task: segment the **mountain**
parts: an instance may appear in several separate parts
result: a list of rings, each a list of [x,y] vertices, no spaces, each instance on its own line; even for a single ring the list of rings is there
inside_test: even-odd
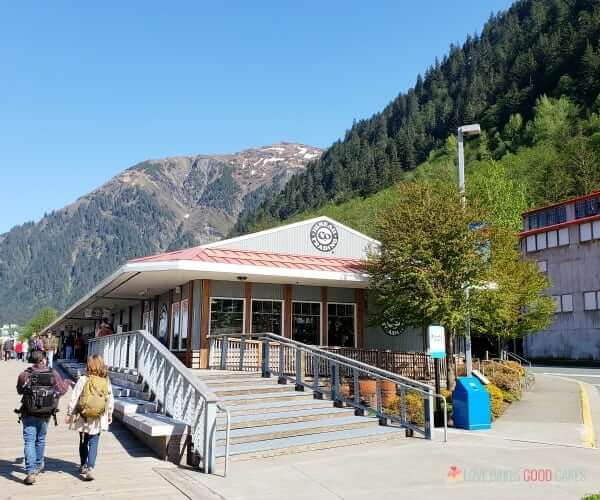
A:
[[[451,45],[449,52],[441,61],[436,60],[423,77],[417,76],[414,87],[398,96],[380,112],[367,119],[355,122],[342,140],[337,141],[317,160],[311,162],[305,171],[291,180],[279,195],[265,199],[255,210],[242,215],[233,233],[240,233],[274,224],[307,210],[312,210],[330,202],[339,203],[357,196],[364,197],[377,192],[401,179],[404,174],[426,160],[431,152],[444,146],[445,141],[462,124],[480,121],[490,150],[499,155],[507,153],[501,148],[521,116],[521,124],[532,118],[538,99],[544,95],[551,97],[565,96],[583,110],[593,109],[600,91],[600,3],[596,0],[519,0],[506,11],[491,16],[480,35],[468,36],[462,47]]]
[[[322,152],[317,148],[299,144],[279,143],[266,147],[246,150],[235,154],[186,156],[144,161],[126,170],[92,192],[80,198],[72,204],[45,216],[37,223],[29,222],[0,235],[0,323],[23,322],[37,310],[48,305],[62,310],[83,295],[116,268],[130,258],[206,243],[222,238],[231,230],[240,213],[251,211],[267,197],[280,191],[293,175],[303,170],[308,161],[318,158]]]

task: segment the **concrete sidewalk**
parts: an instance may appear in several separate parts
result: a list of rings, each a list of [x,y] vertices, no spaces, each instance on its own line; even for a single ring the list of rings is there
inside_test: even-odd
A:
[[[171,473],[170,481],[185,485],[189,498],[240,500],[277,499],[363,499],[432,498],[461,499],[475,497],[490,499],[578,499],[588,493],[600,492],[600,450],[583,448],[581,409],[578,383],[539,375],[532,392],[526,393],[522,401],[513,404],[491,430],[474,432],[451,430],[448,443],[443,444],[439,430],[435,443],[416,438],[395,440],[366,446],[356,446],[243,462],[232,462],[229,477],[206,476],[182,469]]]
[[[493,428],[488,434],[508,439],[570,445],[571,446],[583,446],[585,430],[583,425],[579,384],[575,381],[552,376],[536,375],[536,381],[531,390],[524,393],[521,401],[511,404],[503,416],[494,423]]]

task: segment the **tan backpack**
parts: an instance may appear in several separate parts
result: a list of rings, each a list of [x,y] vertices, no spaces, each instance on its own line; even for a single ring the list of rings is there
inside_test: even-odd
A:
[[[81,393],[78,404],[78,413],[85,418],[97,418],[101,416],[105,413],[109,398],[109,385],[108,378],[91,375],[86,382]]]

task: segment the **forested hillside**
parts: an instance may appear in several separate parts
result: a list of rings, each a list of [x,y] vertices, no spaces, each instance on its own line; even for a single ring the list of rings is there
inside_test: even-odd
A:
[[[521,214],[526,208],[560,200],[578,193],[587,193],[600,187],[600,98],[589,109],[578,106],[566,97],[550,98],[543,96],[537,100],[532,119],[526,122],[520,114],[513,115],[492,149],[486,135],[477,140],[468,141],[466,149],[466,187],[469,203],[481,206],[494,224],[516,231],[521,231]],[[377,216],[395,201],[396,191],[393,186],[367,197],[357,197],[342,203],[330,202],[318,208],[298,213],[280,224],[326,215],[376,238]],[[401,173],[401,182],[419,179],[438,181],[450,185],[457,185],[456,150],[456,137],[451,135],[442,147],[431,152],[428,159],[416,169]]]
[[[481,123],[485,133],[482,139],[493,158],[502,158],[509,150],[524,146],[517,141],[533,142],[521,129],[533,116],[537,100],[543,95],[554,97],[567,96],[583,115],[593,107],[600,90],[600,3],[596,0],[524,0],[516,2],[508,11],[492,16],[477,36],[469,36],[462,47],[451,46],[448,55],[433,64],[423,77],[418,76],[413,88],[394,99],[384,110],[368,119],[355,122],[342,140],[335,143],[320,158],[309,165],[305,172],[293,178],[279,195],[266,199],[255,210],[243,215],[234,228],[237,233],[271,225],[307,210],[315,209],[329,202],[339,203],[357,196],[368,196],[392,184],[427,159],[432,151],[443,147],[446,140],[459,125],[476,121]],[[587,188],[583,183],[569,182],[569,190],[561,189],[559,194],[576,193]],[[539,202],[556,196],[551,190],[534,201]]]
[[[222,238],[230,231],[240,212],[254,207],[271,193],[277,193],[294,174],[303,169],[306,163],[320,154],[320,150],[305,145],[282,143],[229,155],[178,157],[145,161],[128,169],[102,186],[68,206],[48,214],[40,222],[21,225],[0,236],[0,323],[24,323],[38,309],[49,306],[62,310],[78,299],[128,259],[205,243]]]

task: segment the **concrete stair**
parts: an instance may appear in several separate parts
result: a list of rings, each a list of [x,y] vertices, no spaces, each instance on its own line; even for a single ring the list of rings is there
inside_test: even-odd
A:
[[[367,416],[356,416],[353,407],[337,408],[330,400],[315,399],[311,390],[296,391],[293,384],[279,384],[276,377],[264,378],[258,373],[212,370],[191,370],[219,397],[220,401],[231,413],[230,456],[232,460],[242,460],[368,443],[405,437],[405,430],[398,427],[380,426],[376,418]],[[115,417],[123,422],[128,429],[165,459],[181,453],[182,438],[187,432],[187,427],[184,423],[157,413],[158,405],[152,399],[150,394],[143,392],[144,382],[135,370],[111,370],[110,374],[115,400]],[[224,412],[217,415],[216,450],[217,460],[223,460],[225,455],[226,419]],[[84,371],[84,367],[77,363],[62,362],[61,366],[75,379]]]
[[[311,390],[296,391],[293,384],[279,384],[276,376],[263,379],[259,373],[250,373],[214,370],[195,370],[196,375],[217,394],[222,404],[228,408],[231,414],[230,459],[241,460],[359,444],[404,437],[405,431],[397,427],[382,427],[375,417],[356,416],[353,407],[336,408],[329,400],[315,399]],[[217,419],[217,458],[222,460],[225,454],[226,416],[220,412]]]

